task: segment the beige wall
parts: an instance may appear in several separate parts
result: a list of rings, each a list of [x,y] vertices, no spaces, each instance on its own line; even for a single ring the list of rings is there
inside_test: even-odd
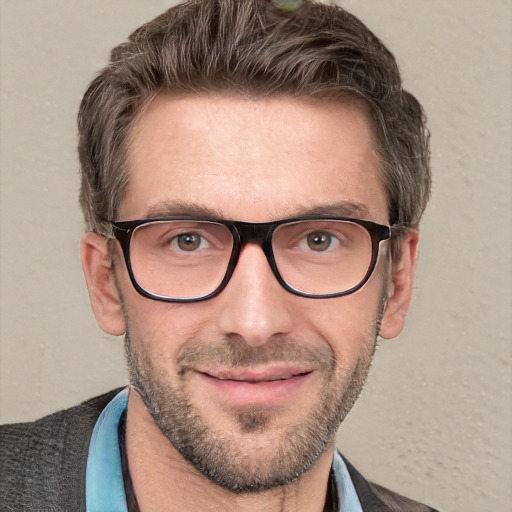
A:
[[[507,512],[512,502],[510,313],[512,284],[510,268],[511,230],[511,52],[512,12],[510,0],[383,0],[366,1],[348,0],[342,3],[365,21],[391,47],[400,62],[407,87],[419,97],[428,112],[432,134],[434,196],[423,224],[423,239],[413,307],[406,330],[398,340],[381,344],[371,378],[361,399],[341,430],[339,443],[345,453],[371,478],[420,500],[454,512]],[[0,165],[0,422],[30,420],[126,382],[121,339],[110,338],[99,331],[91,314],[79,264],[78,242],[83,226],[77,203],[78,178],[75,152],[75,116],[81,94],[96,70],[106,62],[109,49],[140,23],[153,17],[172,2],[161,0],[0,0]]]

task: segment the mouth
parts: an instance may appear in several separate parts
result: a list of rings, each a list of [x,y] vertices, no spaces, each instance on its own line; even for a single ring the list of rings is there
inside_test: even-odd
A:
[[[275,366],[273,367],[267,367],[246,369],[242,368],[238,369],[215,369],[202,372],[211,377],[220,380],[226,380],[250,382],[256,383],[263,382],[270,382],[280,380],[286,380],[313,372],[312,369],[295,366]]]
[[[256,405],[260,406],[275,405],[291,400],[299,393],[301,389],[312,377],[315,372],[310,368],[305,368],[298,366],[277,366],[264,368],[211,369],[203,371],[197,371],[197,375],[209,394],[213,395],[214,398],[235,406]]]

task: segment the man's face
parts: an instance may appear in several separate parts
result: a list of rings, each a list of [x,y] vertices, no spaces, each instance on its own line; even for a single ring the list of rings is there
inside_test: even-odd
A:
[[[229,285],[215,298],[202,302],[182,304],[157,302],[138,295],[130,283],[118,246],[114,253],[116,280],[127,324],[127,349],[132,381],[160,428],[182,455],[210,478],[228,489],[242,491],[270,488],[296,479],[331,447],[335,431],[359,394],[371,362],[387,281],[386,258],[381,258],[371,280],[358,292],[341,298],[309,299],[293,295],[280,287],[260,247],[250,244],[244,247]],[[143,219],[152,216],[196,215],[206,208],[224,219],[263,222],[298,216],[322,208],[325,213],[366,219],[387,225],[387,202],[379,180],[368,120],[361,106],[354,102],[314,104],[285,97],[253,101],[227,96],[187,96],[179,98],[161,95],[138,120],[129,152],[129,189],[119,209],[119,220]]]

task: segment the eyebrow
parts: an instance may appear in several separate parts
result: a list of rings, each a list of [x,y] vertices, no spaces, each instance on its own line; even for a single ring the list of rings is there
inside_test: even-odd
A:
[[[178,217],[186,217],[202,219],[225,220],[226,218],[219,209],[214,209],[194,203],[187,202],[165,201],[160,201],[147,210],[144,218],[151,219],[155,218]],[[333,203],[316,205],[309,207],[302,207],[296,210],[287,210],[285,218],[316,216],[324,216],[358,218],[364,218],[369,216],[370,210],[364,204],[350,201],[341,201]],[[226,219],[228,220],[235,220],[237,219]]]
[[[349,201],[337,201],[339,202],[317,205],[310,207],[306,207],[294,212],[295,216],[322,216],[345,217],[366,217],[370,215],[370,211],[368,207],[361,203]]]
[[[223,216],[219,210],[210,208],[193,203],[187,202],[165,201],[160,201],[148,209],[145,214],[145,218],[149,219],[171,217],[185,217],[223,220]]]

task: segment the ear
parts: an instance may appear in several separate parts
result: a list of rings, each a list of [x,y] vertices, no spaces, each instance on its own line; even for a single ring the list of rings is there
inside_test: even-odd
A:
[[[82,266],[88,289],[92,308],[99,326],[107,333],[113,335],[121,335],[125,333],[126,327],[120,296],[115,279],[113,266],[107,238],[97,233],[89,232],[82,237],[81,244],[81,252]]]
[[[412,296],[414,280],[415,267],[418,253],[419,231],[416,229],[409,229],[402,238],[401,243],[401,250],[400,257],[391,262],[390,277],[388,296],[379,334],[382,338],[389,339],[396,337],[402,331],[409,308]]]

